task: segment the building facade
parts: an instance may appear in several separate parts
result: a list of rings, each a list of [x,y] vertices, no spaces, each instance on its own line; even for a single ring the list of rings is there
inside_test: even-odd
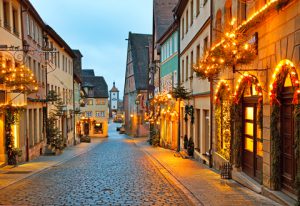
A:
[[[108,137],[108,124],[109,118],[108,95],[108,88],[107,84],[105,80],[102,76],[95,76],[94,70],[90,70],[84,69],[81,74],[82,82],[82,86],[86,94],[85,102],[85,106],[80,108],[82,112],[81,123],[81,128],[82,134],[87,135],[93,136]]]
[[[161,55],[160,66],[161,64],[160,73],[160,83],[161,93],[170,96],[172,94],[173,88],[177,86],[178,80],[178,42],[179,44],[178,37],[179,39],[177,28],[178,28],[176,22],[170,25],[170,26],[166,32],[159,41],[161,49]],[[175,100],[177,99],[170,98],[169,102],[173,105],[168,105],[162,106],[160,117],[160,145],[172,149],[176,149],[178,145],[177,141],[178,137],[178,104],[180,103]]]
[[[24,65],[24,55],[23,51],[15,52],[17,51],[11,51],[15,49],[15,48],[23,50],[22,34],[21,13],[21,6],[20,2],[16,0],[12,0],[6,1],[1,0],[0,3],[0,43],[2,48],[0,52],[1,70],[9,68],[7,67],[15,68],[19,65]],[[21,107],[26,108],[27,100],[26,95],[16,92],[5,86],[2,80],[0,84],[1,98],[1,108],[2,112],[0,114],[0,164],[3,165],[7,164],[8,160],[6,142],[7,144],[7,139],[5,129],[6,128],[5,107],[3,106],[11,104],[14,107]],[[24,155],[26,151],[26,139],[25,141],[26,133],[26,113],[25,109],[20,111],[18,115],[20,119],[13,127],[12,130],[13,141],[14,143],[13,147],[21,149]],[[19,98],[15,99],[18,94]],[[14,56],[17,52],[18,56]],[[10,100],[16,100],[11,102]],[[7,48],[12,47],[14,48]]]
[[[218,49],[224,53],[229,52],[236,52],[229,59],[217,58],[219,67],[212,92],[214,93],[213,131],[213,166],[221,170],[224,163],[229,162],[233,164],[233,178],[251,188],[271,196],[276,196],[277,201],[285,202],[282,198],[266,191],[275,190],[293,200],[297,200],[299,192],[299,165],[299,137],[298,129],[299,123],[297,114],[299,93],[299,45],[299,1],[256,1],[252,4],[233,0],[213,1],[212,27],[213,31],[212,46],[207,58],[212,58],[211,54]],[[234,60],[223,69],[222,63],[232,61]],[[243,52],[249,54],[246,56],[240,56]],[[213,70],[206,69],[207,74]]]
[[[55,53],[50,54],[49,59],[47,66],[47,91],[54,91],[58,94],[62,101],[62,107],[63,113],[60,117],[59,115],[57,125],[62,133],[63,141],[65,146],[73,145],[75,141],[74,130],[74,102],[73,96],[74,92],[73,75],[73,60],[76,56],[72,50],[64,40],[48,25],[46,25],[45,30],[48,36],[48,41],[49,47],[55,51]],[[50,103],[48,103],[48,115],[52,112],[56,108]]]
[[[187,1],[180,1],[175,12],[180,23],[180,82],[184,87],[186,89],[191,92],[191,98],[185,101],[181,106],[181,115],[180,119],[181,123],[181,135],[182,144],[184,139],[188,139],[192,138],[195,146],[195,152],[194,154],[195,158],[200,159],[208,164],[210,159],[209,157],[211,152],[210,139],[210,85],[208,81],[200,79],[195,73],[193,68],[202,55],[206,52],[210,45],[211,37],[211,14],[210,16],[211,5],[210,1],[189,0]]]
[[[126,133],[133,136],[147,136],[149,132],[149,128],[144,119],[145,113],[147,109],[146,104],[148,93],[148,86],[147,82],[148,78],[148,51],[147,47],[150,45],[152,36],[144,34],[136,34],[130,32],[128,38],[127,61],[125,77],[124,94],[124,101],[125,121]]]

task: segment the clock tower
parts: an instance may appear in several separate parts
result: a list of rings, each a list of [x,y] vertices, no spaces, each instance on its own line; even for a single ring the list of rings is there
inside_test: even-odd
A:
[[[117,114],[119,101],[119,91],[115,86],[115,82],[113,82],[113,86],[111,90],[110,91],[110,107],[109,114],[110,112],[110,117],[113,117],[114,114]]]

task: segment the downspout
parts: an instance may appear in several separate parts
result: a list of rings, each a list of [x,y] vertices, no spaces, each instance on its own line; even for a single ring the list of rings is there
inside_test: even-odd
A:
[[[72,116],[73,120],[73,137],[74,139],[73,144],[75,147],[76,143],[76,137],[75,126],[76,128],[75,121],[75,99],[74,86],[74,82],[75,84],[74,79],[74,62],[73,63],[73,83],[72,87],[73,86],[72,90],[73,96],[72,100],[73,102],[73,112]],[[74,61],[74,59],[72,60]]]
[[[28,161],[29,161],[29,144],[28,146],[29,142],[28,134],[27,117],[28,117],[27,113],[28,109],[26,107],[25,118],[25,142],[24,140],[25,145],[26,155],[25,160]],[[23,12],[27,11],[28,10],[23,10],[23,4],[24,4],[23,0],[21,2],[20,0],[21,6],[21,26],[22,42],[22,46],[24,42],[23,42],[25,38],[24,34],[23,21]],[[23,56],[24,61],[26,61],[25,58],[25,56]]]
[[[178,21],[178,16],[175,15],[174,17],[175,21],[177,21],[177,39],[178,43],[177,41],[178,46],[177,47],[178,49],[177,53],[178,57],[178,63],[177,80],[177,85],[180,85],[180,53],[180,18]],[[181,109],[180,104],[181,106],[181,100],[179,97],[178,112],[178,126],[177,147],[177,152],[180,152],[180,144],[181,122]]]
[[[213,94],[213,79],[211,78],[209,82],[210,82],[210,140],[209,157],[209,167],[212,168],[213,166],[212,162],[213,160],[212,154],[213,150],[213,142],[212,144],[213,138],[213,104],[213,99],[214,101]],[[212,45],[212,36],[213,30],[212,26],[213,12],[213,0],[211,0],[210,3],[210,48]]]

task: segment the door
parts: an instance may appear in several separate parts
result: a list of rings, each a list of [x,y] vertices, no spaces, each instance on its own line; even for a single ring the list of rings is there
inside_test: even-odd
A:
[[[243,106],[243,144],[242,159],[243,157],[242,166],[242,170],[248,175],[256,180],[256,181],[261,182],[262,172],[262,147],[261,134],[261,130],[258,126],[257,121],[257,104],[253,103],[244,103]]]
[[[294,107],[292,103],[293,95],[293,91],[292,87],[284,87],[282,92],[281,107],[281,146],[282,144],[281,151],[281,175],[282,189],[286,190],[290,192],[295,192],[293,187],[295,179],[296,167],[296,163],[294,153],[294,122],[293,113]]]

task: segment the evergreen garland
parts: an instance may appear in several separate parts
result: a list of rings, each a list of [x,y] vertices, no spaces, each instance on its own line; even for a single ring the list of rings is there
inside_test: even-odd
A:
[[[15,148],[14,147],[14,138],[12,132],[12,128],[11,130],[12,125],[14,125],[19,121],[18,117],[19,113],[19,111],[17,108],[7,107],[5,111],[5,130],[6,144],[6,148],[8,160],[8,165],[15,165],[17,164]]]
[[[279,124],[280,120],[280,106],[277,104],[275,104],[272,109],[271,118],[270,128],[271,130],[271,157],[272,155],[271,166],[272,170],[271,175],[271,180],[273,184],[273,188],[276,190],[279,190],[281,186],[281,172],[279,168],[281,168],[281,145]]]
[[[237,168],[241,167],[242,159],[242,147],[243,147],[242,143],[243,129],[242,112],[242,104],[235,104],[232,110],[233,110],[234,122],[234,131],[233,150],[233,161],[235,165]]]
[[[295,153],[297,164],[296,162],[297,166],[295,181],[295,185],[296,187],[298,200],[297,205],[300,205],[300,157],[299,159],[300,155],[300,104],[296,104],[298,105],[295,105],[294,113],[295,125],[295,145],[296,145],[295,149]]]

